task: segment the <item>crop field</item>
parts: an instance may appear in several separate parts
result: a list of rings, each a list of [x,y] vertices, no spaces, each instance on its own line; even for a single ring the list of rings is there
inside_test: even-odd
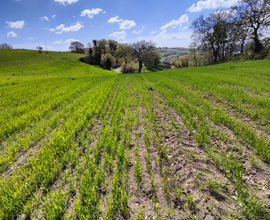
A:
[[[0,50],[0,206],[0,219],[163,219],[270,219],[270,60],[227,63],[215,65],[137,74],[119,74],[79,62],[78,58],[82,55],[52,52],[40,54],[36,51],[10,50]]]

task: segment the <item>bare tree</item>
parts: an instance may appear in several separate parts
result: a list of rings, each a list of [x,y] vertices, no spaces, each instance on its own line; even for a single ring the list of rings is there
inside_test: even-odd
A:
[[[135,56],[138,60],[139,64],[139,68],[138,72],[140,73],[143,65],[143,63],[147,58],[148,54],[155,50],[155,46],[153,42],[147,42],[143,40],[132,44],[133,52]]]
[[[39,53],[42,53],[42,49],[44,49],[40,46],[37,47],[37,48],[39,51]]]
[[[6,43],[2,43],[4,44],[0,44],[0,49],[12,49],[14,48],[10,45]]]

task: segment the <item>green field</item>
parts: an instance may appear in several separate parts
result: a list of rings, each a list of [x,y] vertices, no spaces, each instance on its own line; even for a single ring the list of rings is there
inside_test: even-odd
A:
[[[171,48],[163,47],[161,48],[157,48],[160,57],[160,61],[163,62],[171,62],[169,61],[173,58],[177,58],[177,59],[182,56],[189,55],[189,48],[185,48],[179,47]]]
[[[79,62],[81,55],[69,53],[53,52],[39,54],[37,51],[21,50],[0,50],[0,219],[174,219],[270,219],[270,60],[239,62],[230,62],[216,65],[150,72],[142,74],[121,74],[105,70],[98,66],[92,66]]]

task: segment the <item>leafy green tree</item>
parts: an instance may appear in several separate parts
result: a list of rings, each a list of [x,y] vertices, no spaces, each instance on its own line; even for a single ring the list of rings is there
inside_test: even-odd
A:
[[[157,50],[156,50],[149,52],[144,62],[144,64],[148,69],[152,69],[158,66],[160,59],[160,57]]]
[[[114,40],[108,40],[109,53],[110,53],[114,56],[116,51],[118,47],[118,42]]]
[[[155,46],[153,42],[147,42],[144,40],[143,40],[132,44],[133,52],[134,56],[138,59],[139,64],[139,68],[138,73],[140,73],[143,66],[143,63],[147,58],[149,54],[150,53],[154,51],[155,51]]]
[[[98,48],[99,46],[100,53],[105,55],[107,52],[107,47],[108,43],[106,39],[102,39],[98,41]]]
[[[241,22],[241,25],[246,28],[251,30],[251,33],[254,44],[254,48],[253,51],[254,53],[258,53],[262,51],[263,49],[263,45],[261,41],[260,40],[260,35],[261,31],[270,26],[270,0],[240,0],[238,5],[233,7],[232,9],[238,12],[238,18]]]
[[[120,44],[116,51],[115,50],[115,55],[116,59],[122,63],[122,72],[125,73],[126,71],[126,67],[128,62],[132,59],[132,55],[133,51],[131,46],[127,44]]]
[[[77,41],[73,41],[75,42],[71,42],[70,45],[69,49],[73,52],[76,53],[84,53],[84,45],[81,43]]]

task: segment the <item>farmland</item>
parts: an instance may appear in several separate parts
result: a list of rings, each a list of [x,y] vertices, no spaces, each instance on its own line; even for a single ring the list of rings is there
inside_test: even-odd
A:
[[[119,74],[79,62],[77,54],[52,52],[40,54],[36,51],[18,50],[0,50],[0,185],[0,219],[249,219],[270,219],[270,64],[268,60],[241,62],[231,62],[217,65],[196,67],[139,74]]]
[[[182,56],[187,55],[189,55],[189,49],[187,48],[175,47],[177,48],[170,48],[164,47],[166,48],[162,47],[164,48],[157,48],[159,55],[161,59],[159,60],[162,62],[171,62],[169,61],[173,58],[177,58],[177,59]]]

